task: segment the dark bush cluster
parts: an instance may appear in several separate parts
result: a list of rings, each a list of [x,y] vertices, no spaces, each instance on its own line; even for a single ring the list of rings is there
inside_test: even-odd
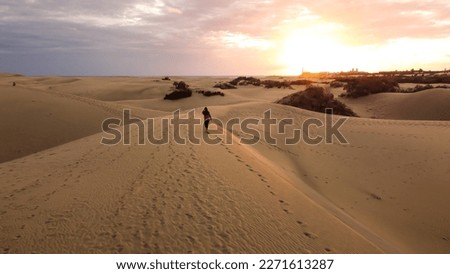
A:
[[[345,83],[343,82],[337,81],[333,81],[330,83],[330,87],[335,88],[340,88],[345,86]]]
[[[427,85],[417,85],[413,88],[403,89],[399,92],[406,93],[413,93],[418,92],[429,89],[438,88],[449,88],[448,86],[444,85],[442,85],[434,86],[430,84],[425,84]]]
[[[400,92],[405,93],[413,93],[429,89],[432,89],[433,87],[432,85],[428,84],[426,85],[417,85],[413,88],[402,89]]]
[[[262,85],[266,88],[270,89],[271,88],[292,88],[291,86],[291,82],[287,81],[283,81],[269,80],[263,80],[265,81],[261,81]]]
[[[258,86],[262,86],[266,88],[292,88],[291,85],[308,85],[312,83],[312,81],[306,80],[283,81],[269,80],[261,80],[254,77],[250,77],[240,76],[228,82],[224,83],[219,83],[214,86],[215,88],[228,89],[234,89],[238,86],[245,86],[249,85]]]
[[[450,76],[446,74],[425,75],[424,74],[420,75],[416,74],[415,75],[409,76],[396,76],[395,79],[398,83],[409,83],[426,84],[441,83],[446,84],[450,84]]]
[[[383,77],[356,77],[358,78],[341,79],[340,81],[347,83],[343,89],[347,91],[342,96],[346,97],[355,98],[377,93],[388,92],[399,92],[399,86],[397,82],[393,78]]]
[[[163,77],[162,80],[167,81],[169,81],[172,80],[168,77]]]
[[[295,81],[290,81],[290,85],[309,85],[313,83],[312,81],[308,80],[293,80]]]
[[[189,87],[189,85],[182,81],[178,82],[174,82],[173,85],[175,88],[175,89],[172,93],[168,94],[165,95],[164,100],[175,100],[192,96],[192,91]]]
[[[230,81],[229,83],[235,86],[240,85],[249,85],[260,86],[261,84],[261,80],[253,77],[246,77],[240,76]]]
[[[277,101],[276,103],[287,105],[309,110],[317,112],[326,113],[328,109],[333,109],[333,113],[338,115],[351,116],[357,116],[353,111],[340,101],[335,100],[333,94],[326,92],[323,87],[315,86],[309,86],[306,90],[294,93],[283,98]]]
[[[208,97],[213,96],[224,96],[226,95],[222,92],[218,91],[208,91],[200,90],[196,92],[198,93]]]
[[[355,98],[378,93],[388,92],[409,93],[413,93],[428,89],[437,88],[449,88],[445,85],[434,86],[430,83],[445,82],[445,75],[433,75],[429,76],[396,76],[388,77],[382,76],[360,77],[352,77],[340,78],[330,83],[330,87],[340,87],[343,83],[345,92],[340,96],[346,97]],[[416,85],[414,88],[402,89],[401,90],[398,83],[417,83],[423,83],[423,85]]]
[[[227,82],[222,82],[221,83],[217,83],[215,86],[214,84],[214,88],[227,89],[235,89],[237,88],[236,85],[231,84]]]

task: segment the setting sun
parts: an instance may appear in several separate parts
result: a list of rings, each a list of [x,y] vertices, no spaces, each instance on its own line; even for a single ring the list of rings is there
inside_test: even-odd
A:
[[[309,28],[291,31],[286,35],[279,52],[278,61],[285,68],[283,74],[297,75],[304,71],[316,72],[323,71],[338,71],[347,69],[353,65],[350,58],[351,49],[344,44],[342,40],[337,35],[333,34],[330,28],[309,27]]]

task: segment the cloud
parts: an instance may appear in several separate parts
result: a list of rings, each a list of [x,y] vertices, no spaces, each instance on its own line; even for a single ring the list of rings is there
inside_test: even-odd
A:
[[[169,6],[167,6],[166,9],[167,12],[170,13],[177,14],[181,15],[183,13],[181,9],[175,7]]]
[[[343,24],[348,27],[350,33],[354,36],[358,37],[360,43],[383,43],[391,39],[400,37],[421,38],[440,38],[450,36],[450,29],[438,25],[434,23],[446,19],[450,11],[450,3],[447,1],[410,1],[400,0],[394,1],[390,0],[364,1],[354,1],[340,2],[325,0],[314,1],[310,7],[312,11],[318,13],[328,20]]]
[[[416,41],[439,41],[444,44],[450,36],[449,19],[450,5],[448,1],[377,0],[373,1],[289,0],[244,1],[232,0],[131,0],[127,1],[111,0],[90,1],[86,0],[7,0],[0,3],[0,53],[2,60],[10,60],[9,64],[22,55],[32,56],[43,62],[38,70],[25,63],[21,70],[27,73],[57,73],[62,70],[52,62],[44,62],[54,54],[59,55],[58,60],[68,65],[84,63],[89,64],[83,67],[89,75],[89,67],[101,68],[101,63],[108,63],[108,72],[116,59],[118,73],[127,74],[135,69],[127,69],[120,65],[125,60],[135,60],[135,67],[146,68],[153,72],[163,67],[169,70],[174,59],[192,62],[185,66],[184,74],[190,74],[189,67],[208,67],[204,73],[231,74],[224,70],[227,55],[246,63],[241,66],[253,71],[260,67],[271,68],[269,52],[275,51],[289,34],[304,30],[328,28],[324,35],[328,33],[341,37],[347,43],[354,46],[380,47],[392,44],[396,38],[423,46],[435,45],[435,42],[421,44]],[[5,61],[1,61],[0,70],[6,71],[10,69]],[[257,56],[248,57],[249,50],[258,49]],[[176,71],[183,72],[183,67],[176,66]]]
[[[226,31],[220,31],[216,32],[210,32],[205,38],[208,42],[216,46],[220,46],[223,45],[227,47],[236,48],[251,48],[259,50],[266,50],[274,47],[274,44],[270,41],[264,39],[253,37],[240,33],[234,33]]]

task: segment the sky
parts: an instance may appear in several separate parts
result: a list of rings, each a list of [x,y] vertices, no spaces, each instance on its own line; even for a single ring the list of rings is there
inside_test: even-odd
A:
[[[30,75],[134,75],[139,76],[162,75],[299,75],[303,71],[346,71],[356,68],[362,71],[402,70],[419,69],[429,70],[450,69],[450,0],[421,1],[403,0],[344,1],[328,0],[305,1],[301,0],[216,0],[54,0],[0,0],[0,71]]]

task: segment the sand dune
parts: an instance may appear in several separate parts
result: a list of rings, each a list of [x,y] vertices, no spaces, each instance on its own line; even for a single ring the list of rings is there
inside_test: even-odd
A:
[[[11,160],[17,158],[78,139],[101,131],[101,122],[105,119],[112,116],[119,116],[120,112],[116,109],[102,108],[100,104],[83,99],[81,101],[44,92],[37,89],[20,87],[4,86],[0,86],[0,122],[2,129],[0,140],[2,144],[0,148],[0,162]]]
[[[450,103],[450,89],[430,89],[414,93],[384,93],[371,95],[355,99],[340,98],[340,100],[349,106],[362,117],[387,119],[408,120],[450,120],[450,108],[448,107]]]
[[[31,132],[52,132],[51,137],[36,138],[35,151],[29,151],[20,158],[0,163],[0,252],[9,253],[332,253],[450,253],[450,218],[447,203],[450,192],[449,178],[450,142],[450,121],[404,121],[350,118],[341,129],[350,144],[286,145],[282,142],[283,134],[272,134],[279,141],[275,146],[262,139],[264,127],[256,126],[261,138],[257,145],[241,145],[237,141],[246,134],[238,129],[234,131],[232,144],[227,143],[226,135],[217,135],[223,139],[218,145],[176,144],[172,135],[167,145],[138,145],[137,127],[132,127],[132,145],[101,146],[100,140],[108,134],[98,132],[99,124],[105,116],[118,116],[123,108],[131,109],[133,114],[142,118],[157,117],[157,122],[179,108],[185,113],[195,107],[198,118],[205,104],[210,108],[215,119],[222,121],[232,118],[262,117],[263,112],[271,108],[273,118],[293,118],[297,129],[308,116],[324,121],[324,115],[271,103],[294,91],[243,87],[227,92],[224,98],[207,98],[200,95],[172,102],[161,100],[172,82],[164,83],[157,78],[103,77],[74,78],[54,77],[25,77],[8,75],[0,77],[2,108],[15,118],[2,121],[2,151],[10,147],[26,148],[24,144]],[[186,80],[191,86],[205,89],[226,78],[176,78]],[[204,136],[200,126],[195,129],[196,136]],[[31,130],[24,129],[19,123],[28,123]],[[223,128],[217,128],[219,133],[227,133]],[[9,85],[16,80],[16,88]],[[322,135],[322,128],[314,132]]]
[[[47,252],[166,253],[175,252],[179,253],[279,252],[379,252],[376,248],[295,189],[279,180],[274,174],[238,146],[177,145],[172,143],[164,146],[103,146],[98,143],[99,134],[69,144],[2,165],[3,188],[2,193],[2,247],[4,252]],[[326,227],[334,227],[331,232]]]
[[[284,145],[279,141],[276,147],[260,142],[254,148],[261,155],[279,167],[294,186],[311,195],[318,201],[317,194],[333,204],[330,209],[343,219],[350,216],[366,226],[360,233],[366,234],[368,226],[370,232],[379,237],[389,243],[399,252],[450,252],[448,237],[450,224],[449,213],[445,210],[450,190],[448,183],[450,172],[448,168],[450,152],[449,139],[444,136],[450,136],[449,122],[430,122],[358,119],[352,118],[345,123],[342,131],[350,144],[333,144],[313,146],[303,144],[294,146]],[[301,110],[271,105],[275,117],[294,117],[299,126],[304,119],[312,116],[321,119],[320,115]],[[256,115],[269,107],[265,105],[255,105],[251,108]],[[323,131],[316,132],[323,136]],[[437,212],[432,209],[437,207]]]

